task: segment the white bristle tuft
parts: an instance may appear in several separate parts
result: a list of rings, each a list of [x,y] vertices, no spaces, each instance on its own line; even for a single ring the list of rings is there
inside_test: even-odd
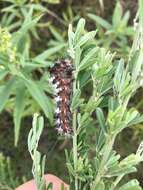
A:
[[[56,114],[61,113],[61,110],[58,108],[56,108],[55,112]]]
[[[58,125],[62,123],[61,122],[60,119],[57,119],[56,121],[56,125],[57,123]]]
[[[63,101],[61,100],[63,99],[59,96],[58,96],[53,99],[57,102]]]

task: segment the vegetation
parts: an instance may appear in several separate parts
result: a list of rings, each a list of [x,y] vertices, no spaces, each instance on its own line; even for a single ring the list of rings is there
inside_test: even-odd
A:
[[[138,168],[142,168],[140,164],[143,160],[142,125],[143,119],[141,105],[142,107],[142,98],[136,98],[136,94],[141,92],[143,77],[142,71],[143,65],[143,0],[138,0],[137,11],[133,24],[131,21],[130,12],[123,9],[122,1],[117,1],[114,7],[111,5],[113,12],[112,16],[108,14],[104,19],[100,16],[105,10],[105,6],[103,1],[95,1],[102,13],[98,14],[92,9],[92,5],[83,10],[80,3],[69,1],[65,5],[59,0],[28,1],[26,0],[19,1],[15,0],[1,0],[0,5],[1,9],[0,30],[0,102],[1,119],[5,112],[13,121],[14,128],[14,137],[10,135],[14,141],[12,149],[17,153],[20,146],[25,143],[28,131],[28,149],[33,162],[32,173],[37,185],[37,190],[52,190],[52,184],[45,185],[43,178],[44,172],[51,172],[68,181],[71,190],[128,190],[132,189],[137,190],[141,190],[143,186],[141,179],[143,176],[137,173]],[[73,83],[72,96],[70,104],[70,109],[72,113],[72,124],[73,134],[68,138],[58,135],[54,130],[54,117],[55,103],[53,98],[54,90],[50,82],[50,77],[49,68],[52,67],[55,60],[66,58],[72,60],[73,68]],[[29,173],[31,164],[30,160],[25,172],[18,173],[17,164],[22,164],[22,158],[15,156],[20,160],[16,163],[13,158],[8,158],[1,150],[0,159],[0,189],[5,190],[10,190],[16,187],[30,177]],[[129,133],[132,129],[134,142],[135,146],[131,147]],[[34,115],[32,129],[26,128],[32,124],[30,118]],[[53,158],[50,163],[50,153],[53,157],[56,155],[55,163]],[[49,143],[49,151],[44,148]],[[88,32],[85,28],[85,20],[87,24]],[[48,128],[44,127],[44,119]],[[27,152],[26,145],[23,152]],[[58,13],[58,8],[63,11]],[[43,116],[39,116],[35,113],[42,114]],[[1,124],[5,124],[5,119]],[[9,141],[5,146],[9,146]],[[40,147],[40,151],[38,149],[38,143]],[[131,148],[126,149],[127,145]],[[10,129],[12,135],[13,129]],[[26,134],[23,138],[23,136],[26,130]],[[81,18],[83,15],[86,19]],[[43,152],[44,156],[39,152]]]

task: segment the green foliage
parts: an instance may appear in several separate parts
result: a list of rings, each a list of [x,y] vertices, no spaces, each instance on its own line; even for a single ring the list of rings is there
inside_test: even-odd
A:
[[[45,165],[46,161],[46,156],[44,155],[43,157],[41,154],[37,149],[38,149],[38,145],[40,138],[41,135],[44,127],[44,122],[43,117],[39,116],[37,115],[39,114],[35,114],[33,120],[33,124],[28,136],[28,149],[32,159],[33,163],[32,171],[33,175],[34,178],[36,183],[37,189],[38,190],[51,190],[53,189],[53,185],[52,183],[46,184],[44,178]],[[61,184],[61,190],[63,190],[65,189],[63,184]]]
[[[139,123],[143,121],[143,116],[134,108],[128,108],[129,101],[135,93],[137,89],[141,87],[141,75],[143,62],[142,54],[143,56],[142,47],[143,39],[141,34],[142,28],[140,23],[136,32],[135,41],[131,50],[131,54],[128,58],[128,64],[124,64],[125,60],[122,59],[118,60],[115,59],[114,54],[96,46],[93,42],[96,32],[87,32],[84,30],[85,20],[81,18],[74,33],[70,24],[69,29],[69,47],[68,52],[72,59],[75,69],[74,73],[73,96],[71,107],[73,114],[73,146],[71,154],[66,151],[67,165],[69,171],[71,182],[71,189],[77,190],[80,189],[89,189],[93,190],[98,189],[106,190],[123,189],[142,189],[137,180],[132,180],[121,186],[121,182],[124,176],[137,171],[136,166],[143,161],[143,153],[142,142],[136,153],[130,155],[123,159],[114,151],[113,146],[117,135],[125,128]],[[82,80],[84,73],[88,73],[88,81],[92,86],[92,92],[89,100],[83,97],[84,90],[83,86],[87,84],[82,84]],[[119,2],[114,12],[113,21],[114,25],[118,22],[119,24],[121,17],[121,8]],[[92,156],[90,156],[91,148],[91,142],[87,143],[89,130],[93,130],[96,134],[92,134],[92,138],[95,138],[95,147],[93,148],[94,152]],[[97,121],[91,116],[96,110]],[[136,45],[136,39],[138,43]]]
[[[41,107],[42,108],[46,115],[50,120],[51,122],[52,118],[52,103],[50,99],[46,96],[45,91],[45,90],[41,84],[40,86],[40,79],[39,81],[35,81],[32,77],[32,73],[36,70],[36,64],[30,63],[23,51],[21,52],[20,53],[15,45],[16,52],[11,55],[6,52],[1,52],[0,56],[1,58],[1,88],[0,92],[1,102],[0,108],[1,112],[8,104],[8,101],[15,105],[11,108],[14,109],[14,113],[15,133],[15,144],[17,144],[19,133],[20,128],[21,118],[22,117],[25,110],[26,107],[33,106],[29,101],[32,97],[39,106],[36,108]],[[19,30],[16,34],[16,38],[14,38],[17,42],[17,47],[23,37],[20,32]],[[28,68],[30,64],[34,67],[32,69]],[[38,64],[39,69],[40,67],[44,67],[43,66],[42,64]],[[46,81],[42,81],[43,83]],[[26,113],[24,114],[28,114],[30,113]],[[12,51],[11,48],[10,51]],[[25,26],[24,29],[25,31]],[[25,47],[24,50],[25,52]],[[11,97],[12,94],[12,99]],[[9,105],[8,108],[9,110]]]
[[[132,38],[135,32],[132,26],[128,26],[128,22],[130,17],[130,13],[128,10],[123,16],[123,10],[120,1],[117,1],[112,17],[112,22],[110,23],[106,20],[97,15],[96,15],[92,13],[88,13],[88,17],[95,22],[96,25],[98,29],[99,40],[97,40],[97,44],[102,45],[107,48],[111,47],[110,48],[114,47],[114,51],[115,50],[122,54],[128,53],[130,48],[128,45],[128,41],[129,37]]]
[[[30,2],[25,0],[19,1],[7,0],[6,6],[1,10],[3,15],[1,19],[1,39],[0,64],[1,62],[0,75],[1,85],[0,92],[0,96],[2,99],[0,107],[1,112],[4,108],[10,112],[13,112],[15,129],[15,145],[17,145],[19,137],[21,122],[21,120],[24,116],[31,115],[35,112],[44,111],[45,115],[48,117],[50,122],[52,123],[53,104],[50,98],[45,94],[52,94],[52,90],[49,84],[48,89],[45,84],[48,80],[49,76],[45,70],[52,64],[52,60],[57,57],[63,55],[63,48],[67,47],[66,38],[65,33],[58,32],[57,28],[50,23],[42,23],[41,18],[44,12],[45,13],[51,14],[47,7],[45,7],[37,1],[32,1]],[[80,63],[78,70],[83,71],[88,67],[92,65],[91,57],[98,51],[98,47],[93,48],[91,52],[90,45],[88,48],[90,52],[82,61],[79,59],[82,52],[82,48],[88,41],[92,40],[96,33],[96,31],[90,32],[83,36],[77,44],[76,40],[77,41],[81,31],[80,32],[77,28],[75,41],[76,45],[76,64]],[[50,40],[48,44],[49,48],[40,54],[33,55],[32,48],[32,40],[33,35],[39,41],[38,28],[46,26],[54,37]],[[59,20],[64,26],[72,21],[76,21],[79,17],[75,17],[72,9],[69,6],[68,9],[63,15],[64,21],[63,19]],[[85,72],[82,73],[80,82],[83,86],[89,82],[89,75],[84,75]],[[42,76],[39,80],[39,76],[35,75],[36,71],[42,73],[43,77]],[[84,25],[84,23],[80,23],[78,27],[80,30],[80,24]],[[53,1],[50,3],[57,3],[59,2]],[[21,92],[22,96],[18,94]],[[116,13],[114,17],[117,17]],[[7,31],[13,31],[10,33]],[[58,52],[58,55],[54,55]],[[18,98],[21,96],[21,99]],[[101,51],[105,51],[104,49]],[[24,92],[22,95],[22,91]]]
[[[9,157],[5,157],[1,152],[0,154],[0,189],[3,190],[13,190],[13,188],[17,187],[19,183],[18,177],[17,179],[15,172],[14,174],[13,169],[11,166],[11,162]]]
[[[45,167],[45,162],[46,156],[41,156],[41,153],[37,150],[39,141],[40,139],[41,134],[43,130],[44,124],[43,118],[41,117],[37,117],[39,116],[35,114],[33,121],[33,125],[31,131],[29,132],[28,141],[28,149],[30,154],[33,161],[33,165],[32,170],[33,176],[35,180],[36,184],[38,190],[46,190],[46,185],[44,179],[43,179]]]
[[[0,72],[0,99],[1,97],[0,111],[6,110],[13,114],[13,118],[15,127],[15,145],[17,145],[19,138],[21,122],[22,118],[26,116],[33,115],[34,112],[38,112],[43,111],[51,124],[53,120],[53,102],[50,97],[52,95],[53,91],[48,81],[49,79],[49,73],[47,72],[47,68],[52,65],[52,62],[57,56],[62,54],[61,52],[67,45],[64,38],[60,36],[56,30],[54,30],[54,27],[50,26],[49,29],[55,38],[55,42],[54,40],[49,41],[48,49],[44,49],[42,53],[33,52],[33,36],[38,42],[40,39],[38,33],[38,27],[46,26],[46,27],[50,24],[40,22],[42,17],[43,13],[48,12],[48,8],[43,6],[41,1],[41,3],[37,1],[32,1],[22,0],[24,1],[6,0],[6,5],[1,11],[3,15],[1,19],[0,40],[0,65],[1,63]],[[50,3],[58,3],[61,1],[44,1]],[[55,56],[56,52],[58,54]]]
[[[51,59],[52,55],[61,49],[63,45],[58,46],[54,48],[49,49],[33,58],[30,57],[29,46],[30,48],[30,42],[27,42],[27,36],[32,27],[36,24],[39,19],[39,16],[35,18],[32,17],[33,8],[31,8],[24,21],[20,29],[12,34],[8,33],[7,29],[1,29],[1,39],[0,50],[1,48],[0,55],[0,64],[1,62],[0,75],[1,83],[0,94],[1,101],[0,108],[0,112],[4,109],[14,113],[15,135],[15,145],[17,145],[19,134],[20,129],[21,119],[24,116],[33,114],[33,112],[43,110],[45,114],[49,119],[52,124],[52,119],[53,105],[52,100],[45,93],[52,94],[52,90],[49,83],[49,89],[45,85],[48,81],[49,76],[47,72],[43,72],[43,76],[39,79],[35,80],[33,76],[36,75],[33,73],[40,69],[48,67],[52,63],[46,59]],[[22,46],[20,45],[22,41]]]

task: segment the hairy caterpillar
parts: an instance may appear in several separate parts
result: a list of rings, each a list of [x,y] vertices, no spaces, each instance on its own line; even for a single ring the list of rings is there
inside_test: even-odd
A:
[[[72,133],[71,122],[72,115],[70,109],[70,100],[72,93],[72,72],[73,70],[71,61],[67,59],[63,60],[58,60],[50,70],[51,78],[51,83],[52,83],[55,90],[55,101],[57,105],[56,108],[55,112],[55,116],[56,128],[59,134],[65,135],[69,135]]]

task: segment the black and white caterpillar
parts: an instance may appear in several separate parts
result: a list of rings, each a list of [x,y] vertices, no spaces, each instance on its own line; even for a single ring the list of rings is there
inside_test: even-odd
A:
[[[71,122],[72,114],[70,110],[70,105],[72,93],[72,83],[73,79],[72,74],[73,69],[71,61],[67,59],[63,60],[58,60],[50,70],[51,77],[50,81],[52,84],[54,88],[55,92],[55,96],[54,98],[56,103],[55,118],[56,128],[59,134],[65,135],[69,135],[72,134]]]

